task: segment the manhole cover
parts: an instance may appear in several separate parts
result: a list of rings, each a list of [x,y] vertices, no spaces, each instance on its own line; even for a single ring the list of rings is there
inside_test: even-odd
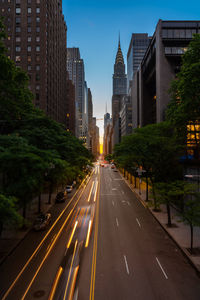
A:
[[[45,295],[45,291],[41,290],[37,291],[32,295],[36,298],[39,298],[44,296]]]

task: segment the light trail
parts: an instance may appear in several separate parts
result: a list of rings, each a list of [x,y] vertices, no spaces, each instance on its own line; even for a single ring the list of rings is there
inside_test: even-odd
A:
[[[89,244],[89,241],[91,232],[92,224],[92,220],[90,220],[89,223],[87,235],[85,246],[85,248],[87,248]]]
[[[68,250],[69,249],[71,242],[75,232],[76,228],[78,224],[78,221],[76,221],[73,229],[69,240],[67,246]]]
[[[128,265],[127,260],[125,255],[124,254],[124,259],[127,273],[129,275],[130,274]]]
[[[93,180],[92,186],[90,190],[90,192],[88,198],[88,202],[90,202],[92,192],[94,184],[94,182]]]
[[[60,266],[58,271],[56,275],[56,277],[54,281],[52,289],[49,296],[48,300],[53,300],[53,298],[55,294],[58,283],[63,271],[63,268]]]
[[[4,295],[2,299],[3,300],[5,300],[17,282],[21,276],[32,260],[41,247],[45,240],[46,240],[50,233],[53,229],[57,223],[63,215],[75,197],[88,177],[88,174],[85,179],[82,182],[80,186],[72,198],[68,203],[67,205],[59,216],[53,224],[42,240],[37,247],[22,269],[21,270]],[[85,185],[81,194],[78,199],[79,200],[82,194],[86,187],[86,185]]]
[[[77,240],[76,240],[74,248],[73,255],[71,263],[68,277],[67,284],[66,286],[64,295],[63,300],[67,299],[66,298],[66,295],[69,283],[71,273],[72,269],[72,267],[75,255],[78,242]]]
[[[98,195],[96,207],[96,211],[95,226],[94,240],[93,251],[92,265],[91,276],[90,293],[90,295],[89,300],[94,300],[94,293],[95,285],[96,267],[97,249],[98,234],[99,218],[99,192]],[[100,191],[100,184],[99,187],[98,191]],[[99,183],[100,181],[100,174],[99,176]],[[97,187],[98,189],[98,186]]]

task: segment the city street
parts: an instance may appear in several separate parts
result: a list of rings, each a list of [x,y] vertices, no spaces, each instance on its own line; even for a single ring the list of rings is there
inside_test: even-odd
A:
[[[199,299],[200,291],[200,280],[180,251],[148,211],[136,198],[119,173],[107,166],[103,167],[97,166],[94,171],[86,186],[84,183],[70,203],[62,204],[64,209],[61,216],[54,219],[46,232],[38,233],[31,231],[25,239],[1,267],[0,271],[1,281],[1,299],[77,299],[81,300],[88,299],[117,299],[121,300],[128,299],[184,299],[192,300]]]

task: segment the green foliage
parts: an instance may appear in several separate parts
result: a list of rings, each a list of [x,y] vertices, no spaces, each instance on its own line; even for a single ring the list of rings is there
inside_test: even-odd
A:
[[[0,236],[3,228],[3,225],[8,224],[8,225],[15,224],[20,224],[22,220],[21,216],[17,213],[16,208],[16,198],[12,197],[6,197],[5,195],[1,194],[0,195]]]
[[[112,154],[108,154],[105,156],[105,160],[109,162],[110,163],[113,159],[113,155]]]
[[[16,198],[17,208],[23,207],[25,216],[26,205],[31,202],[33,197],[41,194],[44,189],[48,186],[51,191],[57,186],[71,182],[80,176],[83,177],[87,169],[87,165],[91,164],[92,156],[79,140],[67,132],[63,126],[45,115],[43,111],[35,108],[32,102],[33,96],[28,87],[28,78],[27,74],[15,65],[5,54],[6,50],[3,41],[6,36],[2,20],[0,20],[0,119],[0,189],[5,201]],[[4,223],[7,220],[2,219]],[[12,208],[16,211],[14,206]]]
[[[172,123],[177,132],[177,138],[181,138],[181,139],[184,144],[186,140],[187,130],[187,125],[190,123],[194,124],[200,122],[200,35],[196,34],[190,44],[187,50],[183,56],[181,70],[178,74],[176,79],[172,83],[170,91],[171,99],[166,112],[166,116],[168,120]]]

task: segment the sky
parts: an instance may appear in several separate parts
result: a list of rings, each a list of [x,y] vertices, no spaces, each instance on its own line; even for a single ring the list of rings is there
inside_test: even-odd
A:
[[[112,83],[112,79],[114,64],[118,46],[119,32],[120,32],[121,47],[124,56],[125,64],[127,60],[127,53],[132,33],[147,33],[151,35],[154,33],[156,25],[159,19],[166,20],[200,20],[200,1],[194,0],[189,1],[181,0],[152,0],[139,0],[141,1],[130,0],[63,0],[63,11],[67,25],[67,47],[78,47],[85,64],[85,77],[88,86],[91,90],[93,98],[93,114],[98,119],[103,118],[106,110],[106,102],[108,112],[111,113]],[[97,124],[100,128],[100,135],[103,136],[103,121],[97,119]]]

